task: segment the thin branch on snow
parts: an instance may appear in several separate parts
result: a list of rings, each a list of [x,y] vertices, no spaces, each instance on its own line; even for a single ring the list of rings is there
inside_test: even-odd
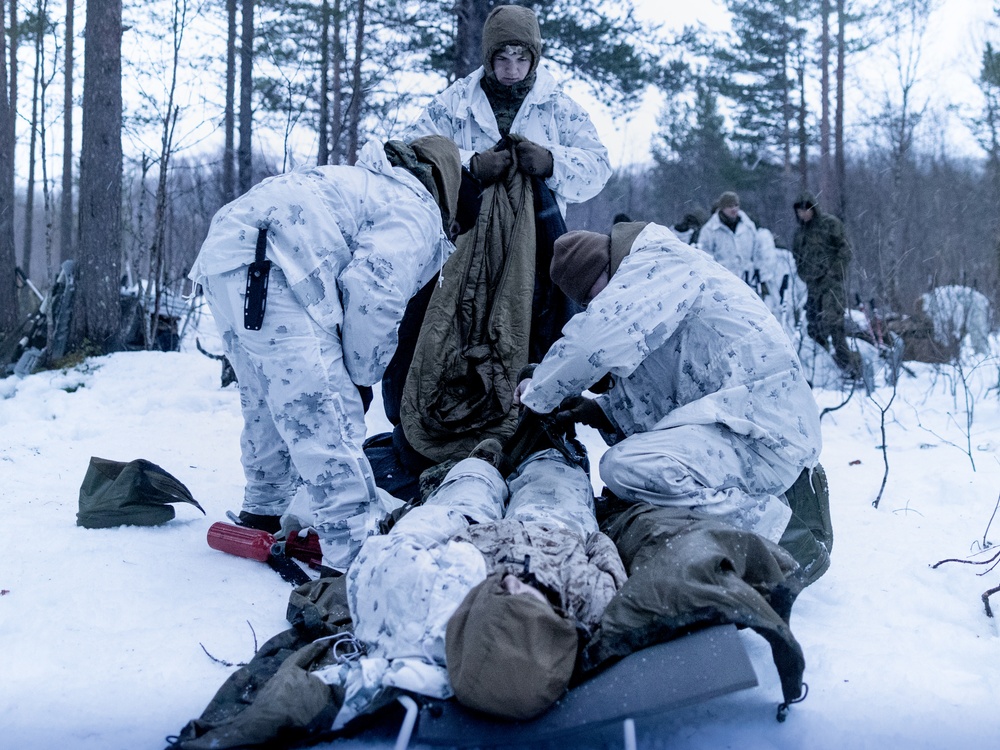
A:
[[[897,394],[897,385],[895,381],[892,386],[892,395],[887,403],[883,406],[879,405],[872,394],[869,394],[869,398],[876,404],[880,411],[880,425],[881,443],[880,448],[883,456],[884,470],[881,486],[875,499],[872,503],[872,506],[877,509],[881,500],[886,485],[889,472],[889,466],[887,454],[886,437],[886,414],[890,408]]]

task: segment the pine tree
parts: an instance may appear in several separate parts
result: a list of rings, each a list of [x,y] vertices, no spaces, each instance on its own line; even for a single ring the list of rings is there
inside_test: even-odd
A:
[[[746,162],[751,165],[761,161],[781,165],[787,175],[791,174],[797,112],[802,110],[802,91],[795,78],[802,70],[805,31],[800,18],[801,0],[726,0],[733,19],[733,34],[732,43],[716,52],[716,61],[720,69],[719,92],[732,102],[735,112],[734,143]]]
[[[68,351],[78,351],[87,344],[104,353],[120,348],[120,301],[119,280],[122,250],[122,87],[121,64],[122,10],[121,0],[88,0],[86,16],[87,33],[84,60],[83,117],[79,199],[78,280]]]
[[[6,0],[0,0],[0,334],[12,332],[16,327],[18,314],[15,274],[16,260],[13,217],[14,203],[14,152],[15,148],[13,120],[16,115],[11,104],[6,49]]]

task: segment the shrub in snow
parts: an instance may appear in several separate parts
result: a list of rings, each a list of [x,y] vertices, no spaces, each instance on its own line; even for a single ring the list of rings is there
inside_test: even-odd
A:
[[[978,354],[984,354],[989,351],[989,336],[992,326],[992,311],[989,301],[983,294],[969,287],[953,285],[936,288],[922,295],[919,300],[920,311],[929,318],[933,327],[933,339],[945,347],[957,349],[968,335],[970,347]]]

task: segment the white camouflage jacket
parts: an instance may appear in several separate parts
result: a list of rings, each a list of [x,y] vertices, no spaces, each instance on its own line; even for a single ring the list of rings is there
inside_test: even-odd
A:
[[[444,233],[438,204],[417,179],[403,169],[391,167],[380,142],[372,141],[363,147],[356,166],[325,166],[296,170],[266,179],[216,213],[208,235],[188,276],[195,282],[248,265],[253,261],[259,226],[268,226],[266,257],[281,269],[295,294],[321,328],[341,334],[345,365],[354,383],[369,386],[379,381],[396,347],[398,326],[409,299],[438,271],[454,248]]]
[[[739,211],[740,220],[734,232],[722,222],[717,210],[700,230],[697,246],[742,280],[751,279],[755,270],[766,264],[766,259],[759,257],[761,252],[758,242],[757,227],[744,211]]]
[[[685,244],[666,228],[651,223],[639,235],[607,287],[564,327],[562,336],[535,370],[522,401],[535,412],[550,413],[568,396],[579,394],[610,371],[615,385],[597,400],[619,431],[605,438],[611,443],[633,434],[689,424],[722,424],[806,465],[813,466],[821,450],[821,438],[817,406],[791,343],[770,311],[748,285],[724,271],[709,256]]]
[[[612,173],[607,151],[586,111],[562,91],[551,74],[540,65],[536,72],[536,82],[526,97],[510,128],[510,132],[524,137],[548,149],[553,154],[553,175],[545,180],[546,184],[554,193],[564,216],[567,203],[584,201],[598,195]],[[470,75],[457,81],[435,97],[417,120],[405,130],[401,137],[407,141],[424,135],[439,134],[451,139],[458,145],[465,167],[474,154],[493,148],[501,137],[492,108],[480,83],[485,69],[481,67]]]

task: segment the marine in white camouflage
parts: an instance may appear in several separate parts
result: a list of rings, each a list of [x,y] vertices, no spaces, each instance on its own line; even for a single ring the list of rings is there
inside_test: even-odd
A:
[[[544,65],[538,65],[534,84],[525,97],[510,127],[509,131],[543,147],[552,154],[552,174],[544,180],[555,196],[561,212],[565,215],[567,203],[587,201],[601,191],[612,173],[608,154],[587,112],[563,92]],[[465,167],[477,153],[490,151],[502,138],[496,118],[481,84],[485,71],[482,66],[468,76],[457,81],[433,99],[417,120],[404,131],[401,137],[407,139],[430,134],[444,135],[458,145]]]
[[[243,510],[265,516],[283,516],[282,525],[312,526],[319,533],[325,566],[345,571],[366,537],[374,532],[382,509],[372,472],[361,446],[365,436],[364,408],[357,387],[376,384],[395,350],[398,326],[408,300],[435,275],[454,248],[444,230],[438,202],[412,173],[391,164],[380,142],[365,145],[356,166],[323,166],[269,177],[218,212],[189,276],[202,286],[238,378],[244,421],[241,446],[246,485]],[[248,330],[244,324],[248,266],[254,259],[259,229],[267,230],[266,258],[272,263],[261,330]]]
[[[740,209],[738,196],[730,191],[721,195],[719,208],[700,229],[697,246],[709,254],[721,265],[746,282],[754,286],[755,272],[759,280],[764,270],[771,262],[758,240],[757,227],[747,214]]]
[[[595,400],[615,429],[603,435],[611,447],[602,457],[599,474],[610,490],[623,499],[680,508],[725,521],[777,542],[791,513],[781,496],[805,468],[815,466],[822,446],[817,406],[789,338],[754,291],[702,252],[684,244],[667,228],[648,223],[627,247],[615,248],[615,238],[630,231],[625,223],[612,231],[611,256],[621,258],[620,267],[611,264],[610,282],[567,325],[520,395],[522,403],[540,414],[551,413],[568,397],[577,396],[610,373],[613,385]],[[570,233],[556,243],[553,278],[561,244],[577,233]],[[591,279],[603,272],[593,268]]]

